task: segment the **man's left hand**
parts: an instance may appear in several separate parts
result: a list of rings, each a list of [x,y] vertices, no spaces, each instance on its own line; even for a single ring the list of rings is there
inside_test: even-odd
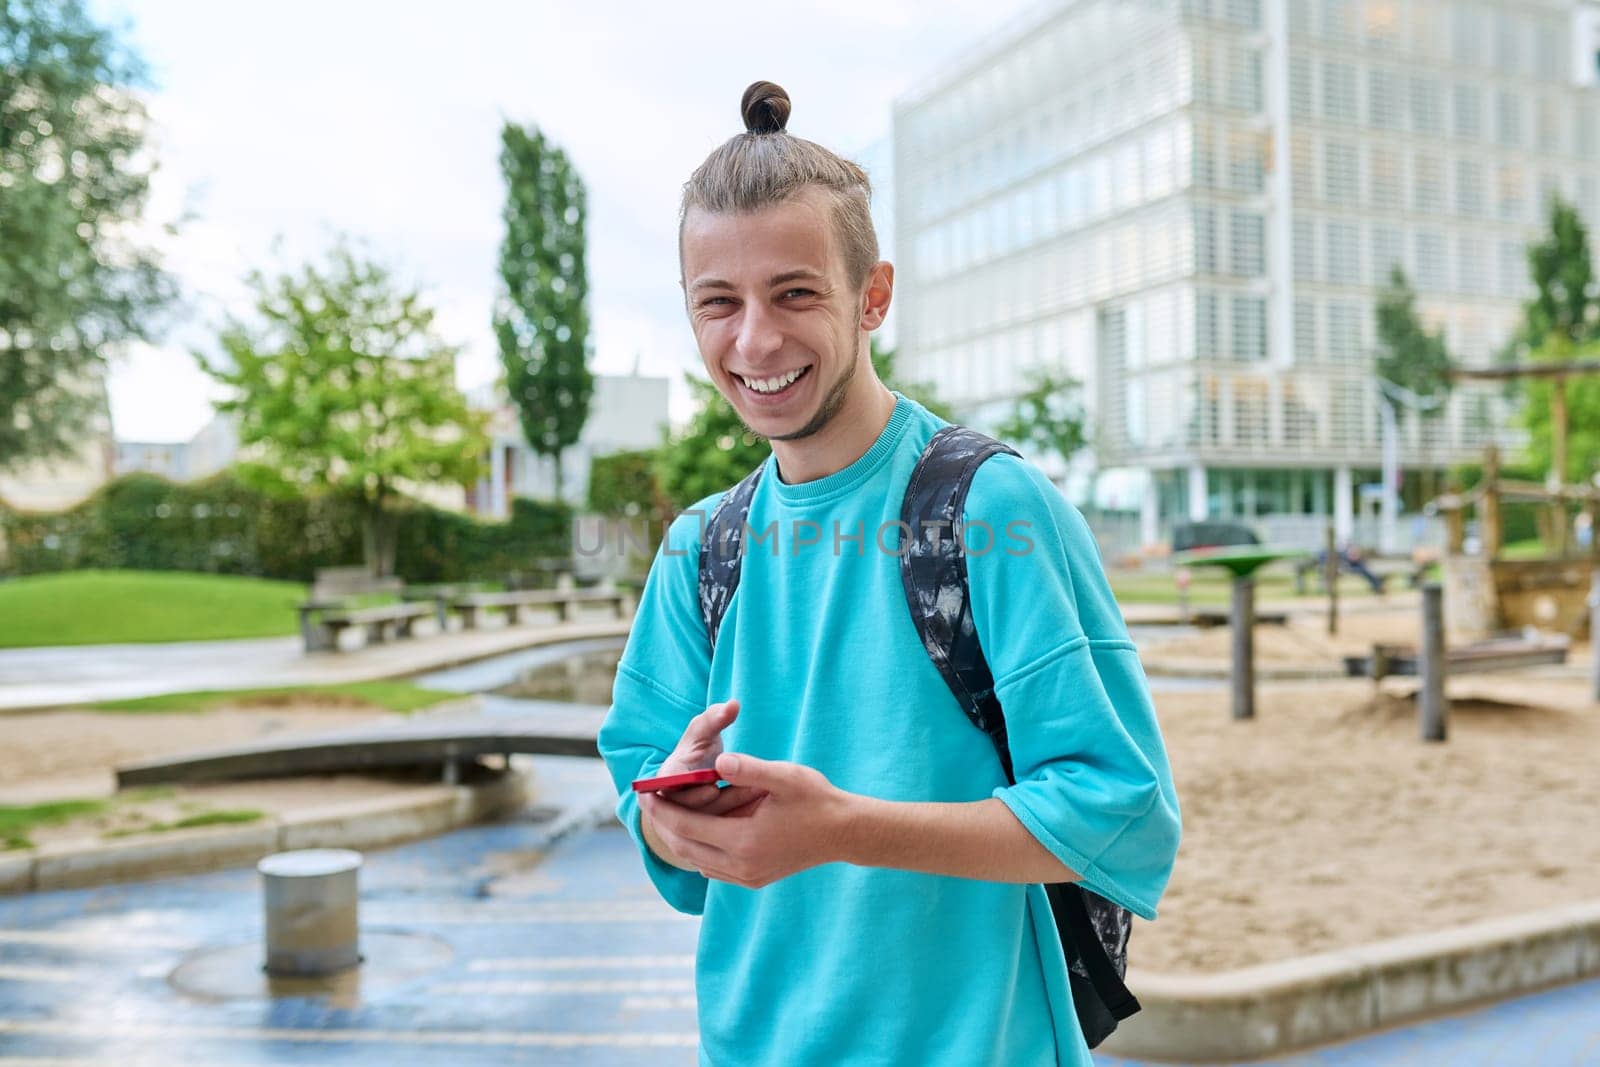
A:
[[[811,867],[842,859],[842,837],[847,824],[852,795],[833,786],[821,772],[799,764],[723,753],[715,765],[724,782],[763,794],[736,818],[695,812],[654,794],[641,794],[655,829],[677,856],[694,865],[707,877],[749,888],[759,888]]]

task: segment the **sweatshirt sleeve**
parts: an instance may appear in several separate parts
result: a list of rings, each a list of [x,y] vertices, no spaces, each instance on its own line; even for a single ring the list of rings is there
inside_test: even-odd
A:
[[[710,667],[710,649],[698,603],[698,556],[702,522],[717,499],[713,495],[678,517],[671,525],[653,560],[617,671],[611,704],[598,736],[598,747],[619,795],[616,814],[639,848],[649,877],[665,901],[676,910],[697,915],[703,912],[708,879],[698,873],[679,869],[657,858],[644,839],[639,805],[631,781],[652,776],[676,746],[689,720],[705,709]]]
[[[966,501],[968,575],[974,624],[991,669],[1006,722],[1016,784],[993,793],[1052,854],[1081,876],[1085,887],[1149,920],[1172,872],[1180,834],[1180,813],[1167,756],[1143,669],[1109,586],[1096,544],[1083,518],[1036,467],[1010,454],[1000,454],[983,463],[975,476]]]

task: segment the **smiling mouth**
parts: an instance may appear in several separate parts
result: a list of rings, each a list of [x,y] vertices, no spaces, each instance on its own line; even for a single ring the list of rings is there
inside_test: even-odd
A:
[[[754,379],[741,375],[733,375],[752,395],[765,398],[780,396],[791,390],[810,373],[811,364],[796,371],[792,371],[762,379]]]

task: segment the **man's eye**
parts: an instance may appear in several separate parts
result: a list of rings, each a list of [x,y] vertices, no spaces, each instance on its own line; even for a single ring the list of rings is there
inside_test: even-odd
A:
[[[704,307],[728,303],[732,302],[726,296],[715,296],[707,298],[701,302],[701,306]]]
[[[787,291],[783,294],[785,298],[798,297],[806,297],[815,295],[814,291],[806,288],[794,288]]]

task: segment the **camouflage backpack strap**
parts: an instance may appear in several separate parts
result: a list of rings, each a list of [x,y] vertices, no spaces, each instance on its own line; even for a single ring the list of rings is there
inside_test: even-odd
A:
[[[712,511],[703,530],[699,556],[698,599],[710,646],[714,651],[721,623],[740,580],[742,565],[744,532],[752,499],[766,465],[764,461],[724,495]]]
[[[993,679],[981,648],[968,601],[968,575],[961,525],[966,497],[979,465],[997,453],[1019,454],[1013,449],[973,429],[948,425],[935,433],[924,449],[913,472],[902,503],[901,520],[910,531],[911,547],[900,555],[902,582],[915,625],[926,651],[969,718],[994,741],[1010,780],[1011,764],[1003,717],[993,690]]]
[[[992,739],[1009,783],[1015,779],[1003,713],[972,617],[962,522],[970,484],[982,462],[1001,452],[1018,455],[1014,449],[968,427],[946,426],[933,435],[916,466],[903,499],[901,519],[909,528],[913,547],[901,555],[902,583],[913,620],[927,653],[970,720]],[[1045,888],[1068,968],[1075,1011],[1088,1044],[1093,1048],[1141,1006],[1124,984],[1131,913],[1075,883],[1046,884]]]

